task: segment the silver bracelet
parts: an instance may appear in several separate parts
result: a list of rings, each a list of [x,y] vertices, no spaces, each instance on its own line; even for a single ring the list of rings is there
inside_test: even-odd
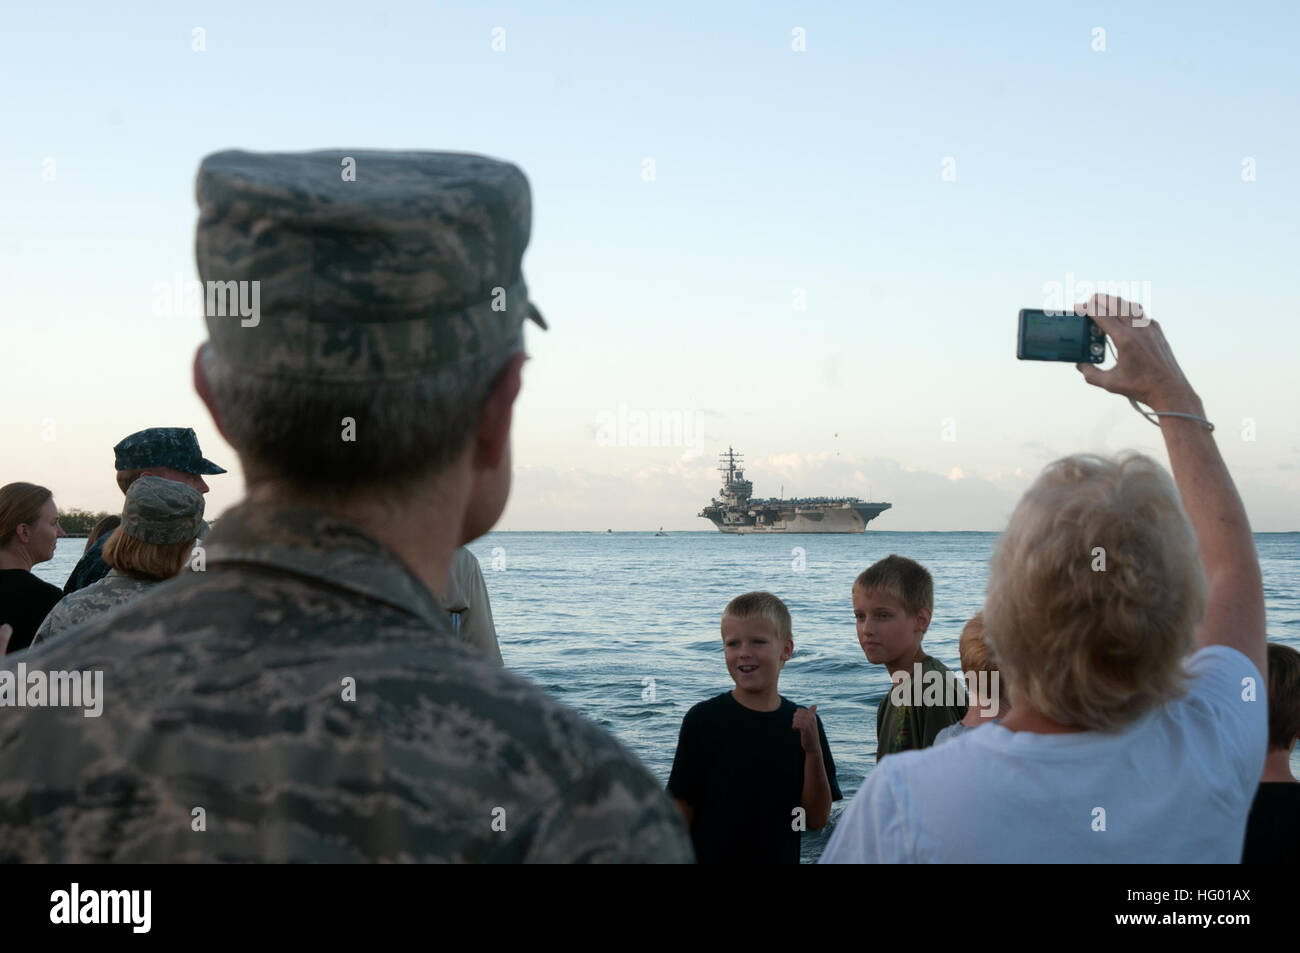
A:
[[[1188,419],[1204,424],[1211,432],[1215,429],[1214,425],[1206,419],[1198,416],[1179,412],[1169,412],[1143,411],[1134,398],[1129,398],[1131,406],[1150,422],[1159,427],[1159,422],[1156,418],[1160,416],[1170,416]]]

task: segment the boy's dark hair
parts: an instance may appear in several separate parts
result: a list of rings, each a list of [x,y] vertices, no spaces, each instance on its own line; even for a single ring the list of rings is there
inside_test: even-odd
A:
[[[1289,749],[1293,741],[1300,733],[1300,653],[1288,646],[1272,641],[1267,646],[1267,660],[1269,749]]]
[[[865,591],[878,590],[891,596],[899,601],[908,615],[916,615],[923,607],[933,612],[933,580],[930,573],[918,563],[905,557],[892,554],[886,558],[875,563],[857,577],[853,586]]]
[[[722,614],[723,619],[729,616],[741,619],[756,617],[766,620],[773,626],[779,641],[784,642],[792,639],[792,625],[790,613],[783,601],[771,593],[763,591],[753,591],[734,598],[727,604]]]

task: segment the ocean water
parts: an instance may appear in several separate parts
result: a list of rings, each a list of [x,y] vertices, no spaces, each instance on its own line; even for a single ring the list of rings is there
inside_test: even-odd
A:
[[[732,688],[720,642],[719,618],[726,601],[746,591],[764,589],[779,595],[792,611],[795,651],[780,677],[780,692],[800,705],[818,705],[845,799],[833,805],[832,819],[848,803],[875,762],[875,707],[891,685],[884,668],[868,664],[856,640],[850,591],[854,577],[876,560],[895,552],[923,563],[935,578],[935,612],[923,645],[952,669],[960,668],[957,643],[962,626],[983,604],[988,565],[998,534],[869,532],[859,535],[730,535],[709,531],[656,536],[652,533],[493,533],[469,545],[483,568],[505,665],[619,737],[666,785],[682,717],[693,704]],[[1269,637],[1300,649],[1300,533],[1255,535],[1263,575]],[[38,576],[62,586],[85,546],[83,539],[64,539],[50,562],[34,567]],[[803,860],[817,859],[831,827],[803,835]],[[1292,759],[1293,771],[1300,775],[1299,755]]]

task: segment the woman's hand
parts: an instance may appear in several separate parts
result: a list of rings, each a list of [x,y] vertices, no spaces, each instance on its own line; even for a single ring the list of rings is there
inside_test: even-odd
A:
[[[1076,307],[1076,313],[1087,314],[1114,342],[1118,360],[1112,368],[1104,370],[1093,364],[1076,364],[1087,382],[1104,389],[1142,402],[1159,411],[1180,411],[1200,406],[1200,401],[1178,364],[1159,324],[1145,315],[1140,305],[1107,295],[1094,295],[1090,300]]]

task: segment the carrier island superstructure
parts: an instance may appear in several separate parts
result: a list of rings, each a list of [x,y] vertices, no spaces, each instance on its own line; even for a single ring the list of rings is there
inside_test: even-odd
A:
[[[719,469],[724,478],[720,499],[714,499],[698,515],[712,521],[721,532],[734,534],[755,533],[863,533],[869,522],[885,510],[891,508],[891,504],[866,502],[854,497],[834,498],[821,497],[788,499],[752,499],[752,482],[744,478],[742,456],[729,447],[727,452],[721,455]]]

